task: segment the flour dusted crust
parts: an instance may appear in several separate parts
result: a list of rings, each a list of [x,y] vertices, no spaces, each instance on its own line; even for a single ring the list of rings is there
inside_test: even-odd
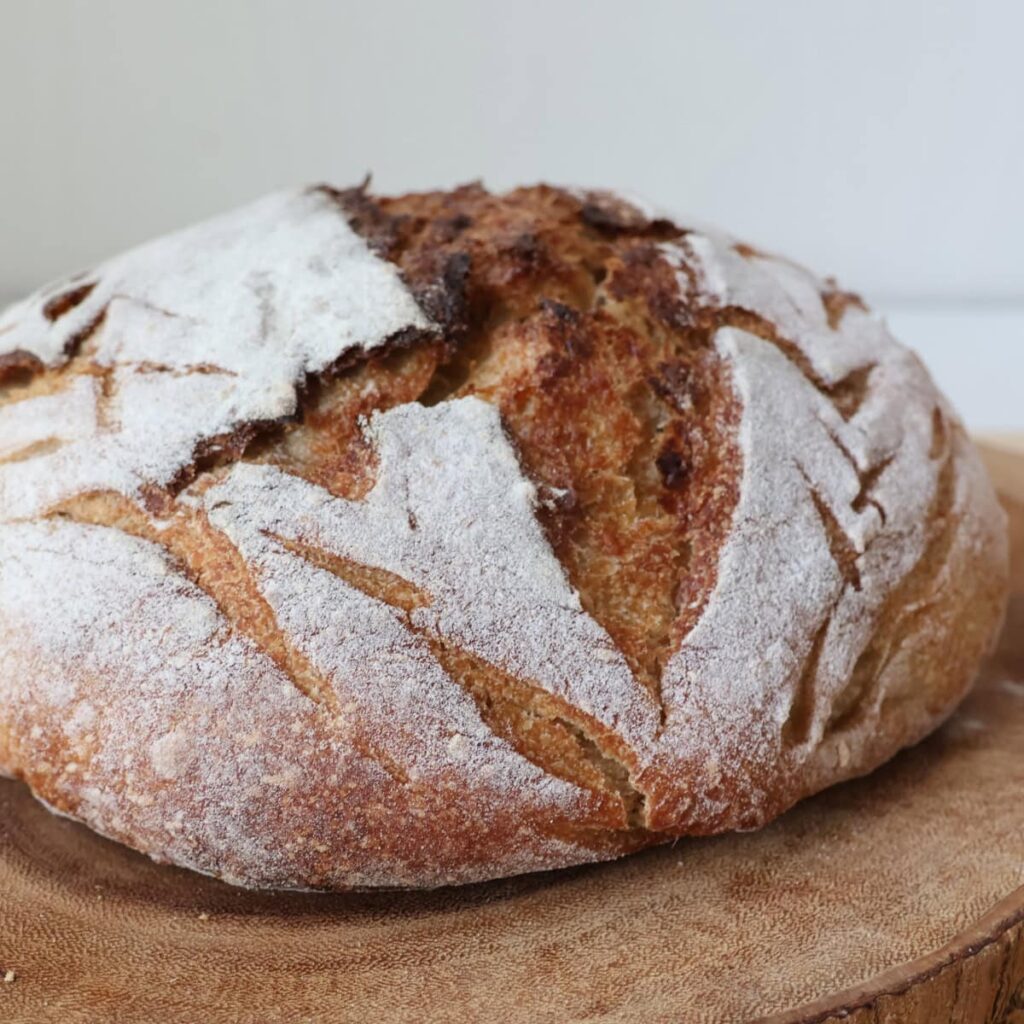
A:
[[[691,228],[613,195],[539,187],[497,196],[474,187],[388,199],[322,187],[279,195],[133,251],[0,313],[0,771],[25,780],[46,804],[152,856],[252,886],[332,888],[443,885],[597,860],[684,835],[758,826],[820,788],[871,769],[936,726],[960,700],[1000,623],[1006,594],[1006,530],[990,486],[958,421],[917,360],[854,295],[713,230]]]

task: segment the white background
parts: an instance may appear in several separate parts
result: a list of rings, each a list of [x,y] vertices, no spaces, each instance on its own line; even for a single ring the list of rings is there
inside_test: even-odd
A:
[[[1024,428],[1024,8],[1015,0],[673,0],[506,0],[390,0],[0,0],[0,293],[13,295],[153,235],[285,184],[315,180],[352,183],[371,170],[380,191],[444,186],[480,176],[493,188],[538,180],[623,187],[783,252],[861,291],[889,314],[897,333],[920,350],[975,428]]]

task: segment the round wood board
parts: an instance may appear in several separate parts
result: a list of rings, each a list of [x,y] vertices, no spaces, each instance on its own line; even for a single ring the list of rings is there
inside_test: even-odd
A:
[[[986,454],[1012,514],[1016,592],[1000,650],[961,710],[938,734],[869,777],[825,792],[760,833],[688,841],[605,865],[438,892],[337,895],[250,893],[180,870],[161,866],[46,812],[19,783],[0,781],[0,980],[0,1020],[11,1022],[162,1022],[422,1021],[783,1022],[995,1022],[1024,1024],[1024,456],[1005,446]]]

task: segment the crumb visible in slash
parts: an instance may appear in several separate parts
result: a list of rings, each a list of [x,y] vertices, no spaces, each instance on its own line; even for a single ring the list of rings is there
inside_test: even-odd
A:
[[[198,920],[203,921],[209,920],[209,914],[205,912],[201,912],[198,916]]]
[[[8,984],[13,983],[16,979],[17,976],[15,971],[13,969],[9,969],[4,972],[3,978],[3,983]]]

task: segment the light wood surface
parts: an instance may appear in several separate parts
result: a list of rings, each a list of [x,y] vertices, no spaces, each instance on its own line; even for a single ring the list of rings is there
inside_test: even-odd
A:
[[[869,777],[821,794],[760,833],[680,843],[607,865],[432,893],[333,896],[247,893],[190,873],[156,865],[42,809],[18,783],[0,781],[0,980],[0,1020],[17,1024],[44,1022],[365,1022],[738,1022],[882,1024],[1024,1024],[1024,456],[1005,443],[985,452],[1012,514],[1017,591],[999,652],[962,708],[938,734]]]

